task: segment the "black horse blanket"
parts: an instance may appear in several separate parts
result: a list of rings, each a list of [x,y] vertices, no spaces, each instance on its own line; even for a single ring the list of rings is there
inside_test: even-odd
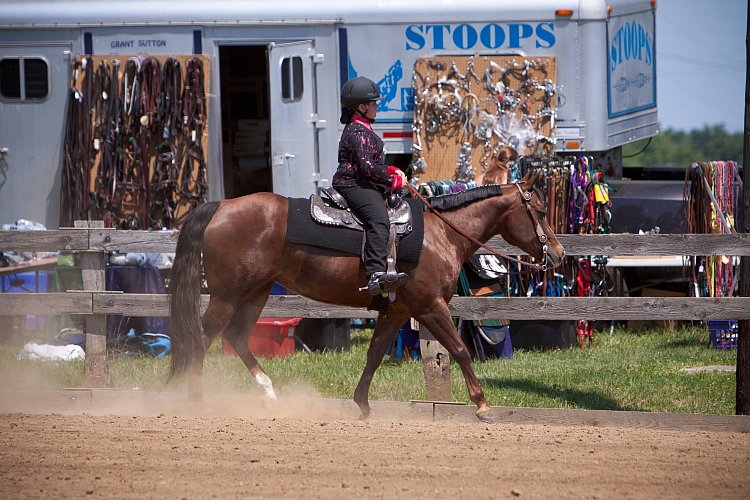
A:
[[[287,242],[309,245],[353,255],[361,256],[364,233],[346,228],[326,226],[319,224],[312,220],[310,213],[310,200],[303,198],[288,198],[289,208],[288,213],[286,238]],[[397,253],[398,260],[417,264],[421,252],[424,232],[424,206],[418,199],[406,198],[405,201],[410,204],[412,216],[412,231],[401,238],[398,246]]]

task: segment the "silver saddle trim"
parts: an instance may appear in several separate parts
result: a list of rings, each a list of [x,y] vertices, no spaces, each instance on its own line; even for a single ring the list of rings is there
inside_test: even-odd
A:
[[[354,230],[360,231],[364,231],[361,221],[349,210],[345,210],[331,206],[325,203],[321,197],[313,194],[310,198],[310,214],[313,220],[323,225],[343,227]],[[411,220],[411,207],[406,201],[402,200],[395,209],[387,208],[390,224],[395,226],[397,235],[405,235],[412,231]]]

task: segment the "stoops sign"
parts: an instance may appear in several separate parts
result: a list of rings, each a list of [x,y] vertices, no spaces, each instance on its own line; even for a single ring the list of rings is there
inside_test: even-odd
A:
[[[655,20],[655,15],[653,10],[633,15],[610,18],[607,23],[608,101],[608,111],[609,119],[656,106]]]
[[[412,92],[412,74],[415,62],[419,57],[449,55],[514,54],[555,55],[557,39],[554,22],[528,22],[508,23],[488,22],[484,23],[397,24],[389,25],[365,25],[342,29],[342,35],[346,40],[344,54],[346,69],[342,74],[342,81],[358,76],[366,76],[376,81],[383,97],[379,104],[377,123],[411,123],[414,103]]]

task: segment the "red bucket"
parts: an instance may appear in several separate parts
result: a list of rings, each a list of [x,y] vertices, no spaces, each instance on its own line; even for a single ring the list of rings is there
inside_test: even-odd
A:
[[[295,330],[302,318],[262,318],[252,327],[248,340],[249,349],[255,356],[264,357],[281,357],[293,354],[295,350]],[[232,355],[236,355],[236,352],[228,342],[224,339],[223,347],[226,354]]]

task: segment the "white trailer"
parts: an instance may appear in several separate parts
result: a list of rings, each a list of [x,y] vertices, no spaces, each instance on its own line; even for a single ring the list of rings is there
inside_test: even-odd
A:
[[[202,3],[194,0],[143,0],[103,2],[99,0],[3,0],[0,16],[0,222],[11,222],[21,217],[38,221],[50,228],[58,227],[66,101],[70,79],[70,60],[83,54],[112,56],[201,54],[208,57],[210,74],[207,157],[210,200],[269,190],[288,196],[305,197],[328,184],[337,165],[337,142],[341,131],[339,93],[343,81],[360,74],[377,81],[385,98],[381,101],[375,129],[383,138],[392,163],[408,164],[412,143],[412,70],[415,59],[433,56],[514,55],[521,57],[548,56],[556,57],[558,94],[555,151],[604,155],[616,163],[621,145],[657,134],[655,35],[655,0],[639,0],[475,0],[447,1],[411,0],[369,2],[288,0],[281,2],[217,0]]]

